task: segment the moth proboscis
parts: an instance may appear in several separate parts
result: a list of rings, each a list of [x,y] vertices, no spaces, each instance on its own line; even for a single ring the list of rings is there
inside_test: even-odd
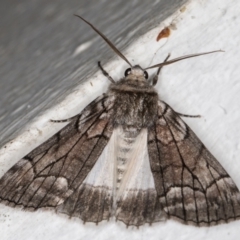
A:
[[[125,56],[111,43],[109,39],[91,24],[81,17],[77,16],[91,26],[130,67],[125,72],[125,76],[116,82],[112,78],[103,68],[99,61],[99,66],[103,73],[111,82],[107,92],[93,101],[79,114],[69,120],[69,124],[14,165],[0,180],[0,201],[11,207],[21,207],[27,210],[36,210],[42,208],[54,209],[58,213],[63,213],[71,217],[81,218],[85,222],[98,222],[112,218],[123,222],[127,225],[141,226],[146,223],[150,224],[170,218],[176,219],[186,224],[191,224],[199,226],[210,226],[240,218],[240,192],[228,174],[181,118],[190,116],[177,113],[167,104],[160,99],[154,87],[157,82],[159,73],[162,67],[184,59],[211,53],[211,52],[189,55],[169,60],[170,54],[163,62],[144,69],[138,65],[132,66]],[[159,68],[154,77],[148,79],[148,74],[146,70],[152,68]]]

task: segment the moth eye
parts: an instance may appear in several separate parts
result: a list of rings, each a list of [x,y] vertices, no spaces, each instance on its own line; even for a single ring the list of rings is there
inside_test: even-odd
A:
[[[127,68],[129,69],[126,69],[125,73],[125,77],[129,75],[131,72],[131,68]]]
[[[145,79],[148,79],[148,72],[146,71],[144,71],[144,75]]]

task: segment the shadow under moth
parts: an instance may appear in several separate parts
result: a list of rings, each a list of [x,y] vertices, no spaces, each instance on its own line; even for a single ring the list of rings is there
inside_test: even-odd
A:
[[[210,226],[238,219],[240,215],[240,192],[228,174],[187,125],[183,121],[180,117],[195,117],[178,113],[160,99],[154,87],[157,83],[159,72],[163,66],[188,58],[211,53],[211,52],[189,55],[169,60],[169,56],[162,63],[143,69],[139,65],[133,66],[121,52],[111,43],[109,39],[91,24],[81,17],[77,16],[93,28],[121,58],[131,66],[125,72],[125,77],[115,82],[102,67],[99,61],[99,66],[103,73],[111,82],[107,92],[93,101],[79,114],[65,121],[69,121],[68,125],[23,158],[9,170],[5,174],[0,180],[0,201],[6,205],[32,211],[42,208],[52,209],[57,212],[81,219],[85,222],[98,222],[112,218],[124,222],[127,226],[131,225],[138,226],[174,218],[186,224],[192,224],[198,226]],[[158,68],[157,74],[148,80],[147,68]]]

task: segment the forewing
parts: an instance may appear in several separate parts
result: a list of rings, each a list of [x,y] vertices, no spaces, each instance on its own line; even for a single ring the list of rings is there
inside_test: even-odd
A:
[[[148,145],[150,164],[161,206],[169,217],[173,217],[183,222],[200,226],[204,226],[215,225],[219,223],[234,220],[240,217],[240,194],[238,189],[231,178],[219,163],[206,148],[186,124],[181,119],[178,114],[171,109],[167,104],[159,101],[158,116],[158,120],[150,130],[149,128]]]
[[[73,118],[69,124],[47,141],[35,149],[13,166],[0,180],[0,200],[6,204],[14,207],[19,205],[25,209],[36,210],[42,207],[55,208],[61,204],[74,193],[81,184],[101,154],[111,135],[112,131],[112,124],[110,120],[112,114],[113,98],[106,95],[102,95],[86,107],[81,114]]]
[[[73,194],[65,200],[62,204],[57,207],[57,212],[65,213],[70,216],[77,217],[81,218],[84,222],[93,222],[97,223],[103,220],[108,220],[112,215],[112,208],[114,188],[114,165],[115,153],[114,149],[115,143],[115,132],[114,129],[107,144],[91,170],[79,187],[75,190]]]

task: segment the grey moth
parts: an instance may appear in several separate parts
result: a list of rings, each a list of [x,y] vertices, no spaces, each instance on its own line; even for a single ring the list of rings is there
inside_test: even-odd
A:
[[[163,66],[188,58],[211,53],[212,52],[189,55],[169,60],[169,55],[164,62],[144,69],[138,65],[132,66],[125,56],[112,44],[108,38],[83,18],[78,16],[95,30],[122,59],[126,61],[130,66],[126,71],[124,77],[115,82],[98,62],[103,73],[111,82],[107,92],[92,102],[79,114],[70,119],[68,125],[16,163],[0,180],[0,202],[12,207],[20,207],[26,210],[34,211],[43,208],[51,209],[58,213],[63,213],[70,217],[80,218],[84,222],[92,222],[97,223],[114,218],[128,225],[140,226],[146,223],[150,224],[172,218],[187,224],[199,226],[210,226],[235,220],[240,217],[240,192],[228,174],[181,118],[189,116],[178,113],[160,99],[154,87],[157,82],[159,72]],[[147,68],[158,68],[156,75],[148,79]]]

